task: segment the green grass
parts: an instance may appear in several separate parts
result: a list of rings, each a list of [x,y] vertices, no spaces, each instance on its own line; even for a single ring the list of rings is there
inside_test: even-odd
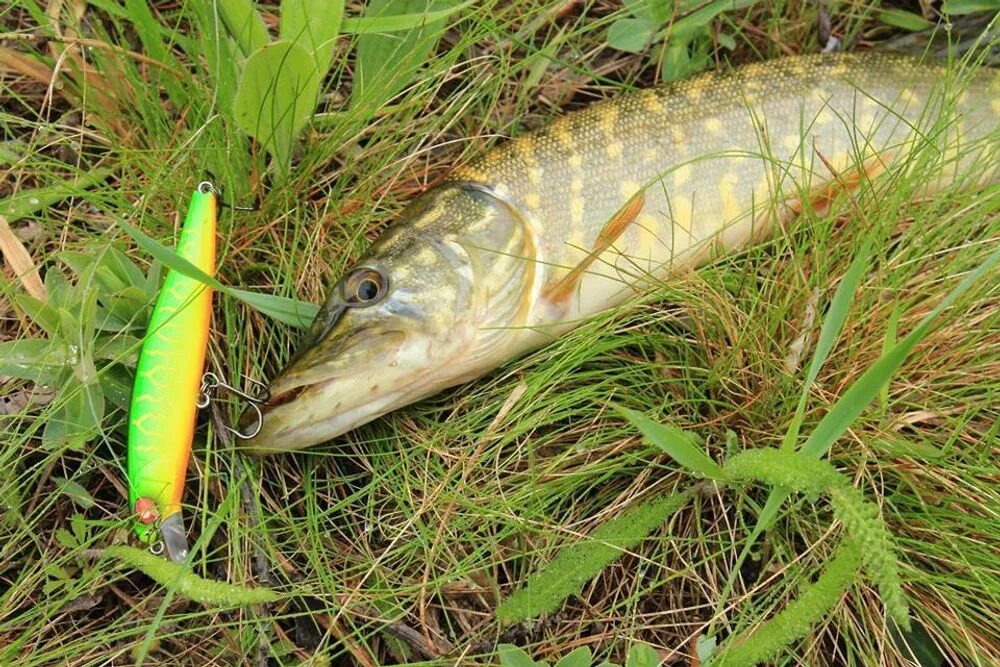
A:
[[[737,569],[768,495],[762,487],[704,487],[666,522],[541,621],[505,626],[496,619],[496,607],[561,551],[631,509],[691,486],[696,478],[641,438],[610,401],[695,434],[718,464],[746,449],[780,447],[796,413],[825,312],[866,239],[873,247],[842,328],[806,397],[798,432],[807,437],[852,384],[998,247],[1000,187],[973,193],[952,187],[928,200],[916,194],[931,174],[917,173],[855,193],[865,224],[844,199],[826,217],[803,216],[786,235],[676,279],[636,304],[593,320],[553,344],[482,379],[376,421],[329,447],[261,460],[245,459],[218,427],[236,418],[235,403],[202,413],[185,497],[195,574],[249,587],[272,586],[281,598],[265,606],[220,609],[189,601],[96,551],[132,540],[125,484],[124,412],[108,392],[107,412],[90,441],[42,442],[44,427],[80,394],[82,365],[56,395],[23,380],[0,380],[0,665],[178,664],[389,664],[409,660],[445,666],[478,654],[488,664],[498,643],[515,643],[548,663],[585,644],[598,660],[622,661],[633,643],[644,642],[688,665],[698,637],[736,638],[777,616],[833,560],[842,531],[827,504],[791,496]],[[256,212],[226,210],[220,220],[220,280],[226,284],[315,302],[407,200],[481,149],[598,98],[659,81],[664,54],[656,46],[634,55],[602,47],[609,26],[627,15],[603,0],[576,4],[539,0],[469,8],[404,93],[372,114],[349,104],[354,72],[350,37],[338,40],[318,114],[302,137],[289,174],[278,184],[269,157],[226,118],[199,37],[200,3],[163,3],[146,19],[135,3],[93,2],[79,24],[64,6],[59,33],[119,44],[135,54],[155,52],[129,36],[138,22],[163,45],[164,69],[118,50],[94,47],[85,52],[91,78],[81,86],[79,57],[57,55],[68,43],[6,40],[0,53],[0,206],[44,274],[71,273],[57,252],[97,253],[114,241],[145,272],[150,259],[116,223],[123,218],[169,245],[190,191],[210,173],[230,204],[260,204]],[[831,463],[878,507],[896,546],[912,620],[914,650],[942,654],[949,664],[1000,664],[1000,495],[995,457],[1000,416],[1000,289],[985,278],[938,318],[879,399],[868,405],[828,453]],[[913,664],[874,587],[858,583],[805,638],[784,651],[778,665]],[[818,48],[812,3],[764,3],[717,17],[705,37],[722,60],[741,62]],[[225,378],[268,378],[292,354],[299,332],[218,294],[208,364]],[[0,342],[45,335],[22,305],[23,288],[5,272],[0,280]],[[838,4],[833,23],[840,34],[876,42],[895,29],[878,20],[871,2]],[[0,12],[5,32],[38,33],[47,3],[17,0]],[[811,308],[820,311],[792,374],[786,363]],[[27,56],[42,69],[40,78],[23,72]],[[45,80],[59,59],[58,87]],[[41,188],[38,204],[20,195]],[[16,216],[6,207],[18,193]]]

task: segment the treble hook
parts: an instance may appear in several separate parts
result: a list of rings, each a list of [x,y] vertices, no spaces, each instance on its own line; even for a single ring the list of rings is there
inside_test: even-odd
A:
[[[269,392],[265,384],[250,378],[243,377],[261,390],[262,394],[254,396],[223,381],[213,372],[207,370],[203,375],[196,404],[198,408],[204,408],[208,406],[211,400],[211,392],[220,388],[236,395],[244,400],[255,411],[257,418],[254,426],[249,433],[244,433],[227,425],[223,424],[223,428],[238,438],[246,440],[252,438],[258,434],[262,428],[263,422],[263,415],[259,406],[267,401],[269,397]]]
[[[211,171],[205,170],[211,179],[211,181],[204,181],[198,185],[199,191],[203,194],[211,193],[216,194],[218,206],[222,208],[230,208],[239,211],[254,212],[260,210],[260,205],[256,204],[253,206],[244,206],[228,203],[222,199],[222,194],[220,190],[213,185],[212,181],[217,180]]]

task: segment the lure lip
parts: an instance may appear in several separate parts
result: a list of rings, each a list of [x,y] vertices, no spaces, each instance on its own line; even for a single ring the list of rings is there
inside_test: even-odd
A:
[[[159,530],[168,556],[173,562],[182,563],[187,559],[189,551],[182,513],[177,511],[164,518],[159,525]]]

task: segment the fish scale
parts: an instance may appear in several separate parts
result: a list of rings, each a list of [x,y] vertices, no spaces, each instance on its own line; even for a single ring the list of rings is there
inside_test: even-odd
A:
[[[904,143],[946,70],[940,66],[917,65],[910,57],[879,54],[809,55],[759,64],[723,74],[710,73],[671,86],[628,94],[568,115],[547,127],[501,146],[453,173],[453,179],[484,183],[512,201],[536,226],[547,263],[566,272],[585,258],[606,222],[641,188],[647,193],[641,224],[633,225],[612,248],[605,252],[583,280],[572,313],[578,317],[592,314],[620,302],[623,282],[633,282],[643,273],[660,273],[686,253],[718,235],[722,226],[729,227],[722,247],[732,249],[748,238],[746,226],[757,217],[752,202],[770,202],[833,177],[819,158],[821,153],[839,170],[848,169],[855,159]],[[979,110],[967,105],[964,126],[968,138],[980,137],[996,127],[998,94]],[[769,165],[782,165],[792,173],[774,183]],[[531,165],[545,173],[541,187],[528,178]],[[806,145],[805,168],[790,166]],[[753,117],[764,119],[767,132],[754,126]],[[980,75],[996,87],[997,74]],[[559,137],[573,137],[571,145]]]
[[[974,69],[961,88],[943,65],[923,64],[903,55],[843,54],[788,58],[705,75],[658,89],[638,91],[570,113],[544,128],[510,141],[455,170],[446,182],[415,199],[332,291],[295,358],[273,381],[260,432],[248,444],[257,453],[296,449],[334,438],[385,413],[482,375],[577,326],[583,319],[621,303],[648,283],[764,236],[771,227],[813,205],[821,212],[836,195],[889,168],[933,170],[927,190],[948,183],[978,160],[974,186],[996,180],[1000,81],[997,71]],[[346,294],[360,276],[374,276],[366,293]]]

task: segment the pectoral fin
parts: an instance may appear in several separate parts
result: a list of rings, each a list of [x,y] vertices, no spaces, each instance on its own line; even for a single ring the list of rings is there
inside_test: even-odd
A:
[[[639,190],[626,203],[606,224],[598,235],[593,248],[580,262],[561,278],[544,289],[543,296],[549,303],[561,306],[566,305],[592,263],[602,254],[611,247],[637,217],[641,211],[645,202],[644,190]]]
[[[882,173],[887,169],[892,156],[888,153],[871,156],[859,164],[840,171],[821,153],[817,151],[817,155],[832,175],[832,179],[813,188],[804,203],[802,199],[797,198],[787,203],[788,210],[792,216],[799,215],[808,206],[818,215],[822,216],[827,214],[832,203],[840,193],[854,191],[863,183],[868,181]]]

